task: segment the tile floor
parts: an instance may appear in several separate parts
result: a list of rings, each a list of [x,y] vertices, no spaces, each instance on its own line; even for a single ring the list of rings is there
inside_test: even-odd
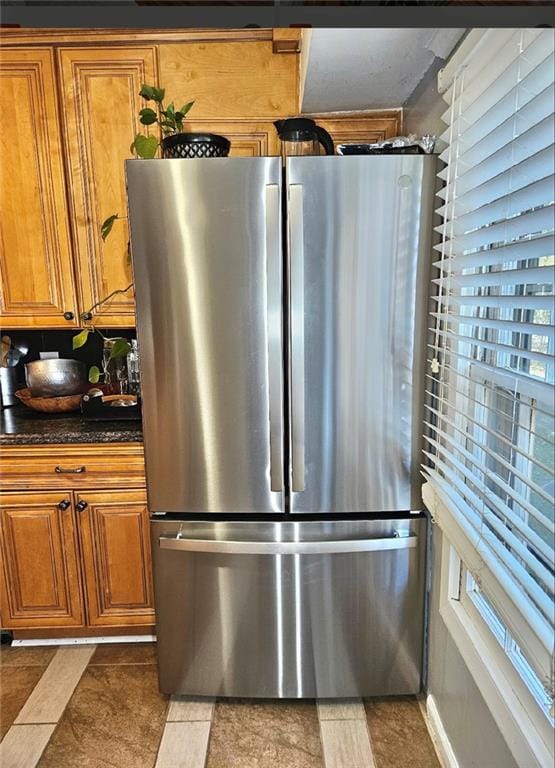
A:
[[[339,701],[199,700],[164,696],[158,692],[155,647],[152,643],[27,648],[0,647],[0,767],[5,768],[198,768],[405,768],[440,768],[418,701],[412,697]]]

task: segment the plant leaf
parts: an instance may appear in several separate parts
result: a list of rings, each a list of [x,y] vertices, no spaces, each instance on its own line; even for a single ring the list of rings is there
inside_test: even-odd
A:
[[[145,84],[143,84],[140,91],[139,90],[139,95],[143,98],[148,101],[150,100],[154,100],[154,95],[155,87]]]
[[[96,366],[90,366],[88,374],[88,378],[89,382],[94,384],[98,383],[98,382],[100,378],[100,371],[98,367]]]
[[[137,134],[133,143],[133,146],[138,156],[144,159],[150,159],[154,158],[158,147],[158,140],[156,136],[145,136],[142,134]]]
[[[126,339],[122,338],[118,338],[114,343],[111,349],[109,358],[110,360],[126,356],[131,349],[131,345]]]
[[[185,116],[189,111],[194,104],[194,100],[189,102],[180,108],[179,112],[180,112]]]
[[[139,115],[140,122],[144,125],[151,125],[155,123],[157,119],[157,114],[153,109],[149,108],[145,108],[140,110]]]
[[[85,329],[72,337],[72,349],[75,350],[83,346],[87,342],[90,331],[89,329]]]
[[[174,104],[172,101],[166,108],[165,113],[168,117],[174,115],[175,113],[175,109]]]
[[[152,93],[153,93],[152,97],[156,102],[160,103],[163,101],[165,93],[165,89],[152,86]]]
[[[112,229],[114,222],[119,218],[119,214],[113,214],[104,221],[101,226],[101,236],[103,241],[105,241],[107,237],[110,233]]]

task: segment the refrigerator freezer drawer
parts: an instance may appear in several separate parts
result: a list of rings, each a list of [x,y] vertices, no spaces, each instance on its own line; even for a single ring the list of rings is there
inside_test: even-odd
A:
[[[423,623],[425,520],[403,520],[279,523],[204,523],[153,521],[152,530],[156,599],[160,686],[164,693],[250,697],[323,698],[414,693],[420,690]]]

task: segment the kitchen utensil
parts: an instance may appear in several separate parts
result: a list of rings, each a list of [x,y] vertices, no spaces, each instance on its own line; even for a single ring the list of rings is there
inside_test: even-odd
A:
[[[15,392],[16,397],[26,406],[36,411],[48,413],[59,413],[75,411],[79,410],[82,394],[74,394],[69,396],[51,397],[33,397],[29,389],[25,388]]]
[[[126,395],[114,394],[104,395],[101,391],[99,396],[94,394],[96,390],[92,389],[83,396],[81,406],[81,410],[84,417],[91,420],[95,420],[99,421],[104,420],[108,421],[112,420],[140,420],[141,416],[141,408],[136,395]]]
[[[17,387],[17,383],[15,367],[8,367],[5,365],[0,366],[0,392],[2,409],[16,404],[15,391]]]
[[[70,359],[48,359],[34,361],[25,365],[26,379],[32,397],[57,397],[78,394],[86,387],[86,371],[84,363]]]
[[[10,351],[11,347],[11,338],[5,334],[1,339],[0,362],[0,367],[7,367],[7,357]]]
[[[284,159],[291,156],[314,155],[320,155],[320,145],[324,147],[325,154],[334,155],[334,145],[330,134],[311,119],[305,118],[291,118],[274,122],[281,142],[281,154]]]

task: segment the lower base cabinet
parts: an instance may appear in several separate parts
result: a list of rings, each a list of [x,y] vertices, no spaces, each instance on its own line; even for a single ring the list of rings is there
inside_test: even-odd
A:
[[[141,490],[92,490],[0,493],[0,556],[1,560],[0,605],[2,628],[14,630],[46,630],[63,629],[92,628],[134,628],[154,625],[154,612],[149,535],[149,519],[145,492]]]
[[[2,627],[11,629],[79,627],[85,624],[85,614],[82,596],[80,563],[76,519],[71,493],[32,493],[2,494],[0,498],[0,557],[2,561],[2,573],[0,595]]]
[[[149,527],[149,519],[145,493],[141,491],[93,491],[75,494],[85,590],[88,622],[92,626],[137,625],[153,623],[154,619]]]

